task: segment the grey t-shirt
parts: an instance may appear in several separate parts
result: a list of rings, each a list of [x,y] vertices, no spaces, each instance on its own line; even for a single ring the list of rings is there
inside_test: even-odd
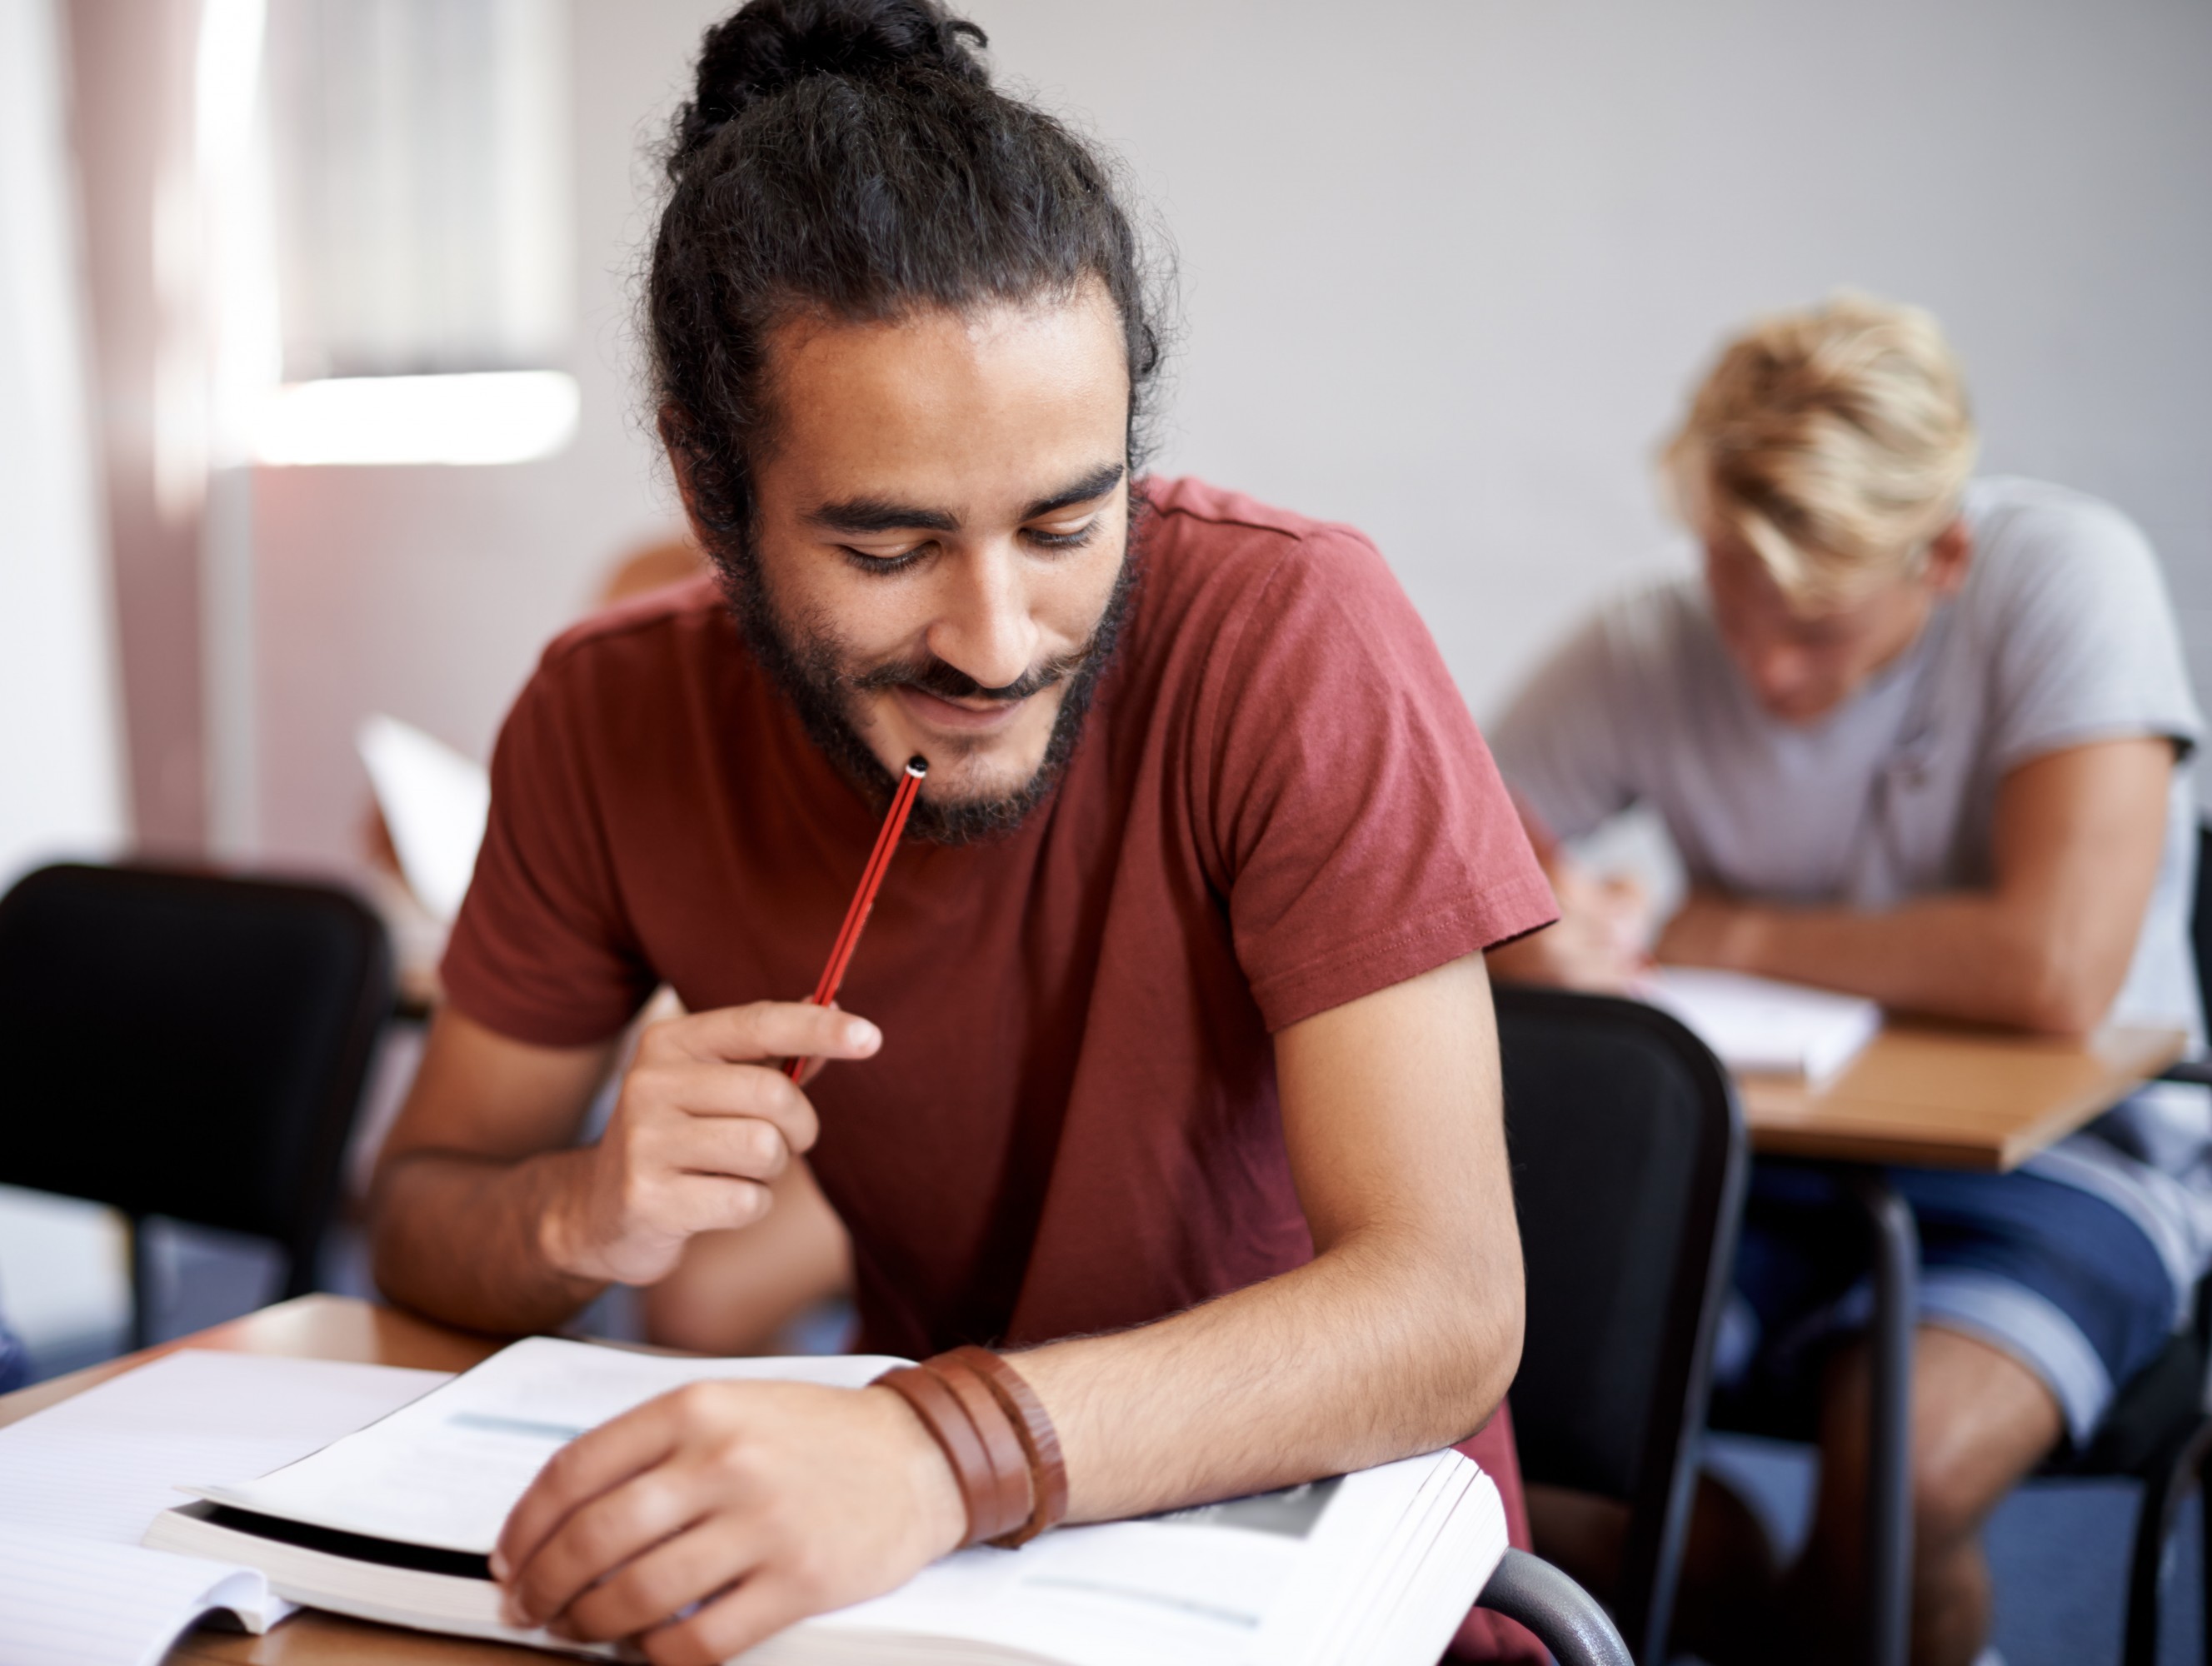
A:
[[[2203,731],[2162,577],[2142,533],[2118,511],[2086,496],[2025,480],[1986,479],[1970,485],[1963,508],[1975,541],[1967,581],[1905,654],[1833,714],[1801,728],[1767,715],[1723,649],[1700,580],[1686,577],[1650,587],[1605,605],[1535,676],[1487,736],[1507,781],[1558,836],[1572,841],[1638,801],[1658,812],[1693,880],[1769,900],[1878,909],[1917,895],[1990,884],[1992,820],[1998,786],[2008,771],[2038,756],[2099,739],[2169,736],[2185,763]],[[2114,1020],[2201,1025],[2187,928],[2194,874],[2195,814],[2185,768],[2176,769],[2160,879]]]
[[[2203,1026],[2188,929],[2195,879],[2196,817],[2185,767],[2203,731],[2166,588],[2148,540],[2121,512],[2087,496],[2023,479],[1975,481],[1963,503],[1975,543],[1967,579],[1908,651],[1833,714],[1801,728],[1765,714],[1722,646],[1701,581],[1688,576],[1645,587],[1605,605],[1550,659],[1486,735],[1510,785],[1558,836],[1573,841],[1639,802],[1658,813],[1692,879],[1763,899],[1878,909],[1928,892],[1986,885],[1992,879],[1991,831],[1997,787],[2008,771],[2040,755],[2097,739],[2154,735],[2172,739],[2178,753],[2160,870],[2113,1021]],[[2104,1130],[2105,1137],[2198,1195],[2183,1247],[2176,1195],[2163,1199],[2175,1269],[2212,1255],[2212,1124],[2200,1092],[2160,1094]]]

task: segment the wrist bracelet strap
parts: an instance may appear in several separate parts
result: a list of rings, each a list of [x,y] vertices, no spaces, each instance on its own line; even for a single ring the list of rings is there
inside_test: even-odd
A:
[[[996,1481],[993,1511],[998,1525],[992,1533],[979,1535],[992,1543],[1003,1543],[1006,1534],[1020,1529],[1031,1515],[1030,1465],[1012,1423],[985,1382],[971,1370],[941,1356],[922,1362],[921,1368],[938,1377],[957,1401],[982,1446]]]
[[[1016,1495],[1010,1516],[1006,1503],[1010,1492],[976,1428],[957,1395],[937,1374],[919,1365],[896,1368],[874,1381],[900,1395],[915,1412],[946,1457],[967,1513],[968,1528],[963,1547],[997,1536],[1021,1525],[1021,1503]]]
[[[1005,1413],[1026,1460],[1029,1474],[1030,1508],[1026,1523],[992,1541],[1011,1547],[1024,1543],[1065,1519],[1068,1505],[1068,1481],[1064,1457],[1052,1420],[1032,1388],[1009,1361],[997,1353],[978,1347],[963,1346],[931,1361],[933,1366],[964,1366],[987,1386]]]

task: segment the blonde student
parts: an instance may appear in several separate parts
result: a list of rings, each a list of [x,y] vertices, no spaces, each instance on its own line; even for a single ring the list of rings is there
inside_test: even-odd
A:
[[[2109,1018],[2202,1027],[2187,933],[2197,836],[2185,770],[2202,730],[2158,565],[2142,534],[2118,508],[2052,483],[1973,475],[1978,439],[1958,368],[1935,321],[1918,309],[1846,295],[1758,322],[1721,353],[1664,455],[1666,477],[1703,569],[1607,604],[1540,668],[1492,734],[1501,769],[1550,850],[1565,923],[1492,958],[1498,975],[1605,988],[1626,976],[1634,896],[1577,871],[1559,848],[1636,803],[1662,818],[1691,877],[1689,898],[1657,938],[1660,958],[1823,984],[1910,1010],[2045,1032],[2084,1032]],[[2088,1438],[2127,1379],[2152,1359],[2185,1315],[2212,1234],[2206,1096],[2196,1088],[2150,1088],[2008,1177],[1900,1170],[1896,1181],[1919,1215],[1925,1260],[1914,1394],[1915,1660],[1967,1663],[1985,1645],[1991,1601],[1979,1529],[1992,1507],[2055,1445]],[[1723,1365],[1742,1391],[1817,1401],[1824,1463],[1811,1542],[1794,1570],[1721,1606],[1738,1619],[1736,1651],[1773,1648],[1778,1632],[1805,1631],[1790,1658],[1849,1645],[1861,1526],[1863,1264],[1853,1225],[1817,1169],[1761,1163],[1753,1182]],[[1755,1555],[1734,1570],[1757,1584]]]

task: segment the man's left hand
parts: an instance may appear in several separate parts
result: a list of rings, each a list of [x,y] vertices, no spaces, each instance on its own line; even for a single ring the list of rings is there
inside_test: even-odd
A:
[[[702,1666],[726,1660],[800,1619],[888,1591],[958,1544],[967,1529],[964,1507],[948,1463],[917,1417],[894,1392],[787,1383],[721,1381],[696,1383],[659,1397],[579,1438],[552,1457],[508,1517],[494,1557],[494,1572],[507,1591],[509,1621],[592,1641],[635,1636],[655,1666]]]
[[[1661,933],[1653,953],[1659,963],[1743,971],[1757,970],[1758,909],[1717,890],[1693,890]]]

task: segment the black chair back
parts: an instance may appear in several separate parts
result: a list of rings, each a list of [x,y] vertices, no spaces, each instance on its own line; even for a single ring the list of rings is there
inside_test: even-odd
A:
[[[1613,1612],[1638,1661],[1662,1662],[1695,1481],[1717,1323],[1728,1286],[1749,1158],[1746,1129],[1730,1079],[1703,1043],[1668,1015],[1638,1002],[1510,986],[1496,991],[1510,1150],[1527,1273],[1528,1310],[1523,1359],[1510,1398],[1524,1477],[1625,1502],[1631,1514]]]
[[[155,1213],[275,1240],[288,1256],[287,1297],[313,1289],[316,1250],[336,1199],[343,1154],[377,1036],[392,1000],[390,954],[380,921],[346,892],[322,886],[146,869],[56,865],[27,875],[0,903],[0,1182],[104,1202],[138,1219]]]

